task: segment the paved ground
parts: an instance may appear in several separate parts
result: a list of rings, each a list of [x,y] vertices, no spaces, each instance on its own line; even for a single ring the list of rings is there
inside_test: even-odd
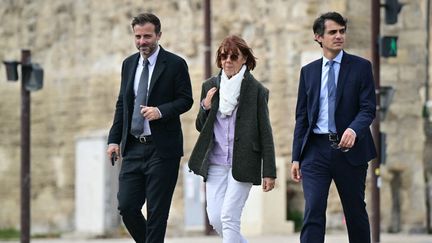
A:
[[[417,235],[397,234],[381,234],[381,243],[432,243],[432,235],[416,234]],[[134,243],[134,241],[130,239],[91,239],[69,238],[65,238],[63,239],[37,239],[31,240],[31,242],[38,243],[108,243]],[[299,243],[299,238],[298,234],[293,234],[291,235],[274,235],[270,236],[248,237],[249,243]],[[220,243],[222,242],[220,238],[212,236],[213,237],[192,237],[170,238],[165,239],[165,243]],[[348,243],[347,237],[343,234],[331,234],[326,236],[326,243]],[[0,243],[18,243],[19,241],[1,241]]]

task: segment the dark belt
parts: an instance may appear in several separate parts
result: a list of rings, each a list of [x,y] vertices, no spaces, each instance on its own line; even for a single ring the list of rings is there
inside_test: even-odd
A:
[[[339,139],[337,133],[332,133],[318,134],[312,133],[312,137],[321,138],[319,139],[324,139],[324,138],[328,140],[329,141],[334,142],[339,141]]]
[[[135,137],[134,138],[135,140],[140,143],[145,144],[150,144],[153,140],[151,135],[141,135],[143,136]]]

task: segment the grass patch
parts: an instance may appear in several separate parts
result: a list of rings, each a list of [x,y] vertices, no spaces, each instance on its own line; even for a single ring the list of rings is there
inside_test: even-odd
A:
[[[17,230],[12,228],[9,228],[5,229],[0,229],[0,239],[4,240],[8,240],[19,239],[20,237],[20,231]]]
[[[303,213],[299,211],[290,211],[292,210],[288,211],[288,215],[287,216],[288,220],[292,220],[294,223],[295,232],[299,232],[301,229],[303,222]]]

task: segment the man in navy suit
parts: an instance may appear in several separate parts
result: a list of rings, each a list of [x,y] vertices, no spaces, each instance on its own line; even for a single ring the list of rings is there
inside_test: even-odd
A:
[[[138,52],[126,58],[123,62],[121,74],[121,84],[113,122],[108,139],[108,156],[118,156],[122,155],[123,159],[119,178],[118,207],[124,223],[129,232],[137,243],[160,243],[164,242],[168,216],[174,189],[177,180],[180,158],[183,154],[183,140],[180,119],[180,115],[190,109],[193,103],[190,79],[186,62],[180,57],[163,49],[158,43],[162,33],[160,21],[154,14],[146,13],[134,17],[132,21],[132,27],[135,42]],[[140,213],[145,202],[147,210],[147,219]]]
[[[346,19],[336,12],[330,12],[322,15],[315,20],[313,27],[315,39],[323,49],[323,57],[304,66],[301,70],[296,111],[296,121],[293,142],[291,176],[296,183],[302,181],[305,203],[304,222],[300,237],[302,243],[323,243],[325,234],[327,201],[330,184],[333,180],[337,188],[343,207],[350,243],[370,243],[370,230],[365,200],[365,183],[368,165],[369,161],[376,157],[375,147],[369,127],[375,117],[376,105],[374,82],[370,62],[360,57],[348,54],[343,50],[347,28]]]

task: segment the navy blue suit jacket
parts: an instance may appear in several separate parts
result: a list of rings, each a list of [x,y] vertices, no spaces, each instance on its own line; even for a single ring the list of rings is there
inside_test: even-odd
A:
[[[360,165],[366,163],[376,157],[376,152],[370,129],[370,125],[375,117],[376,105],[375,90],[371,64],[368,60],[344,52],[341,63],[337,87],[335,110],[335,118],[336,128],[340,137],[347,128],[353,129],[357,135],[354,146],[344,154],[351,165]],[[301,70],[298,92],[298,97],[296,111],[296,121],[293,141],[292,160],[301,162],[304,149],[308,142],[310,136],[318,118],[320,101],[320,94],[322,67],[322,58],[305,65]]]
[[[183,154],[183,139],[180,120],[180,114],[189,110],[192,106],[193,102],[190,77],[188,71],[188,67],[184,59],[172,53],[165,50],[161,46],[158,56],[152,75],[150,84],[147,105],[159,108],[163,118],[149,122],[151,131],[158,155],[162,158],[180,158]],[[121,85],[119,95],[117,101],[113,124],[109,133],[108,139],[108,143],[121,144],[121,153],[124,156],[130,130],[135,98],[133,87],[136,70],[140,55],[139,53],[135,53],[124,60],[121,73]]]

